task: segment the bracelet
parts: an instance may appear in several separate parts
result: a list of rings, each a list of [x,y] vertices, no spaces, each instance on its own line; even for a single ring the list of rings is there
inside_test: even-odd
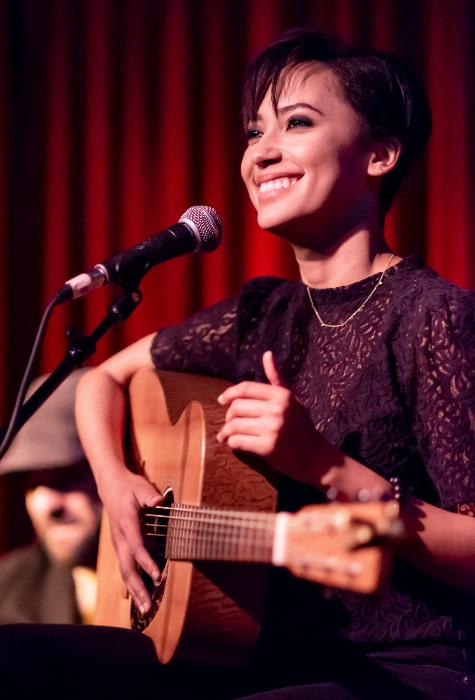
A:
[[[370,490],[365,488],[359,491],[357,498],[357,502],[365,503],[374,500],[388,501],[395,500],[402,504],[404,495],[400,477],[394,476],[389,478],[390,488],[388,491],[383,493],[376,499]],[[339,492],[334,486],[328,488],[326,495],[327,500],[331,502],[338,501]],[[473,504],[473,514],[475,517],[475,504]]]
[[[401,480],[399,476],[390,477],[389,481],[391,485],[391,493],[389,496],[389,500],[394,499],[401,503],[403,500],[403,490]]]

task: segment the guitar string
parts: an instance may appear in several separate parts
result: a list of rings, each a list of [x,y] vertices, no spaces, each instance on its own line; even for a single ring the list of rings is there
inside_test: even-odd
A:
[[[172,514],[172,508],[168,510],[161,508],[168,514],[148,513],[147,517],[154,521],[144,523],[145,533],[147,537],[155,539],[160,538],[166,539],[171,525],[174,529],[173,534],[174,541],[177,542],[178,538],[188,537],[192,534],[212,533],[214,542],[221,545],[225,543],[237,543],[252,540],[256,542],[259,537],[272,535],[275,524],[275,514],[252,514],[252,518],[246,518],[239,514],[224,514],[220,511],[210,511],[216,513],[217,517],[209,517],[210,513],[200,512],[201,517],[189,518],[190,513],[196,516],[196,511],[185,506],[183,515]],[[327,530],[329,526],[335,526],[334,518],[327,514],[325,518],[321,516],[317,528],[315,519],[312,523],[313,534]],[[225,528],[220,531],[216,531],[217,527]],[[184,534],[180,534],[183,530],[186,525]],[[177,512],[175,506],[173,513]]]
[[[230,511],[225,513],[221,510],[196,506],[175,504],[171,507],[157,507],[151,512],[145,513],[145,517],[152,518],[152,522],[145,523],[147,537],[155,539],[154,549],[157,554],[164,553],[170,524],[173,528],[173,542],[172,546],[176,549],[184,546],[188,548],[192,545],[202,551],[207,551],[213,546],[215,553],[218,548],[232,548],[240,547],[242,552],[246,547],[252,549],[254,553],[258,547],[268,552],[272,545],[269,541],[261,542],[265,537],[269,538],[273,533],[276,515],[268,513],[247,513]],[[324,515],[320,514],[319,531],[313,533],[317,535],[328,529],[329,524],[335,527],[334,513]],[[214,536],[211,541],[197,542],[190,542],[190,534],[196,536],[210,533]],[[216,531],[217,526],[224,526],[224,530]],[[312,523],[313,529],[316,524],[315,518]]]
[[[254,519],[251,521],[235,519],[226,520],[222,518],[218,519],[195,519],[191,520],[188,518],[167,517],[161,519],[167,522],[149,522],[144,524],[145,529],[150,530],[161,528],[166,529],[171,522],[176,526],[180,524],[199,524],[205,526],[219,526],[232,528],[233,527],[239,527],[248,528],[252,527],[259,528],[269,528],[274,525],[273,521],[261,521]]]
[[[195,522],[205,525],[221,525],[230,527],[243,526],[260,526],[268,527],[274,524],[275,520],[275,514],[235,513],[224,514],[220,511],[207,511],[206,513],[193,511],[185,511],[178,515],[175,509],[171,510],[166,513],[147,513],[144,517],[153,519],[152,522],[144,522],[144,526],[149,529],[160,527],[166,528],[169,523],[191,523]]]
[[[213,537],[211,541],[190,539],[189,533],[178,535],[174,532],[171,545],[172,558],[199,559],[199,558],[210,559],[214,556],[221,558],[223,551],[231,552],[238,558],[262,559],[264,554],[266,559],[270,558],[273,542],[272,538],[264,536],[260,538],[255,536],[251,539],[238,536],[231,537],[227,536]],[[166,554],[167,550],[171,550],[166,534],[156,534],[154,538],[153,554],[157,556]],[[195,535],[204,533],[194,533]],[[188,554],[192,551],[193,555]]]
[[[211,507],[177,504],[170,506],[160,506],[143,510],[142,520],[152,519],[152,522],[142,522],[145,527],[154,527],[161,526],[165,527],[168,522],[180,522],[189,524],[194,522],[213,525],[219,524],[232,525],[251,525],[258,524],[267,526],[275,524],[277,513],[249,511],[236,511],[232,509],[215,509]],[[327,506],[321,505],[314,507],[320,509],[319,513],[313,512],[308,516],[307,521],[314,529],[318,526],[338,528],[342,526],[346,527],[355,520],[353,515],[347,513],[347,517],[341,517],[341,512],[332,508],[323,513]],[[160,520],[166,522],[162,525],[158,525]],[[361,519],[360,515],[357,520]]]
[[[192,506],[181,506],[177,504],[170,508],[160,507],[153,512],[146,513],[146,517],[152,518],[153,522],[144,523],[149,531],[147,535],[155,540],[154,549],[157,554],[165,554],[169,527],[171,523],[174,528],[172,545],[174,550],[189,551],[190,546],[194,547],[196,558],[198,551],[207,553],[207,559],[211,556],[208,550],[212,549],[216,556],[219,551],[239,548],[242,556],[248,558],[261,558],[264,552],[268,559],[272,548],[271,538],[274,528],[275,514],[263,513],[250,513],[245,515],[231,511],[227,513],[209,508],[204,509]],[[202,535],[211,531],[213,536],[212,541],[196,542],[190,542],[190,535]],[[227,529],[216,532],[216,526],[223,526]],[[187,525],[184,531],[182,525]],[[160,528],[164,532],[157,532]],[[231,528],[235,532],[228,532]]]
[[[218,552],[231,549],[235,552],[237,547],[242,560],[262,560],[264,552],[267,560],[272,550],[273,540],[272,536],[274,528],[269,528],[269,515],[274,519],[276,514],[256,514],[263,517],[265,528],[257,529],[249,526],[249,522],[245,523],[247,526],[243,531],[239,517],[232,516],[229,520],[223,517],[222,511],[215,511],[219,516],[219,524],[227,523],[227,530],[216,531],[217,520],[213,519],[191,519],[187,517],[166,516],[148,512],[147,516],[156,519],[167,519],[167,523],[162,524],[157,522],[147,524],[153,531],[147,533],[148,537],[154,539],[154,554],[159,555],[165,555],[168,535],[168,523],[171,518],[176,528],[173,532],[172,547],[174,552],[180,551],[182,557],[184,551],[189,552],[192,547],[195,555],[185,555],[185,559],[199,559],[201,554],[201,558],[212,559],[210,549],[219,557]],[[213,536],[212,541],[190,541],[190,535],[197,537],[210,532]],[[183,506],[185,514],[195,513],[194,506]],[[193,528],[180,528],[180,524],[189,526],[191,522]],[[325,525],[329,525],[330,521],[327,515]],[[161,507],[169,513],[172,509],[167,510]],[[164,531],[158,533],[159,528]]]
[[[217,524],[223,523],[225,524],[234,523],[252,524],[255,522],[263,524],[270,524],[274,523],[276,517],[276,513],[258,513],[250,511],[235,511],[231,510],[227,511],[219,510],[197,506],[185,506],[175,505],[169,508],[163,507],[158,507],[152,512],[148,511],[144,513],[144,518],[160,519],[170,521],[192,522],[194,520],[202,523]],[[335,512],[330,513],[312,514],[312,526],[316,526],[317,520],[323,525],[331,524],[335,526]],[[152,522],[143,523],[148,527],[153,526]],[[162,512],[155,512],[158,510]]]
[[[145,517],[156,517],[154,516],[164,517],[168,514],[177,513],[195,515],[195,514],[204,515],[209,515],[227,517],[249,517],[254,516],[257,518],[264,518],[275,517],[275,513],[261,513],[253,511],[236,511],[232,509],[215,509],[211,507],[177,504],[170,506],[158,506],[144,512]]]

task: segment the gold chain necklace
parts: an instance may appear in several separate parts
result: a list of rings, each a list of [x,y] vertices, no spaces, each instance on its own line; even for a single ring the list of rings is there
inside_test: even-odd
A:
[[[316,307],[312,297],[310,287],[306,285],[307,296],[308,296],[311,307],[321,326],[329,328],[339,328],[343,327],[347,324],[363,309],[373,296],[378,288],[382,283],[386,273],[395,255],[392,254],[385,268],[381,273],[374,287],[369,294],[355,311],[351,313],[349,317],[343,322],[336,324],[330,324],[323,321]]]

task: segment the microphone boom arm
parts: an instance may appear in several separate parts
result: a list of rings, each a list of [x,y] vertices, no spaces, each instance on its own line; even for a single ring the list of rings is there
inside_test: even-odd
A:
[[[124,293],[114,302],[109,305],[106,315],[90,335],[80,336],[69,331],[70,345],[63,359],[53,371],[20,408],[16,417],[14,424],[7,429],[0,429],[0,459],[4,455],[18,431],[74,369],[81,367],[96,351],[97,341],[116,323],[127,319],[135,309],[142,299],[141,290],[135,289]],[[4,439],[8,432],[8,440]]]

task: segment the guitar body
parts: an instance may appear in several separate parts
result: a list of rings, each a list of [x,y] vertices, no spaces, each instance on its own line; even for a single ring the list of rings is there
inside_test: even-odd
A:
[[[129,389],[130,415],[128,440],[130,444],[131,468],[143,474],[174,503],[261,512],[274,512],[276,507],[276,490],[269,468],[262,462],[253,459],[253,464],[236,456],[228,447],[219,443],[214,437],[223,423],[224,409],[215,400],[228,384],[222,380],[198,375],[143,369],[134,376]],[[245,666],[249,661],[259,634],[269,571],[267,564],[207,561],[195,563],[184,561],[167,561],[160,590],[155,591],[156,608],[142,631],[152,638],[160,661],[166,663],[175,657],[205,663]],[[110,539],[107,517],[103,517],[98,560],[98,594],[95,624],[131,628],[131,601],[123,595],[124,587]]]

